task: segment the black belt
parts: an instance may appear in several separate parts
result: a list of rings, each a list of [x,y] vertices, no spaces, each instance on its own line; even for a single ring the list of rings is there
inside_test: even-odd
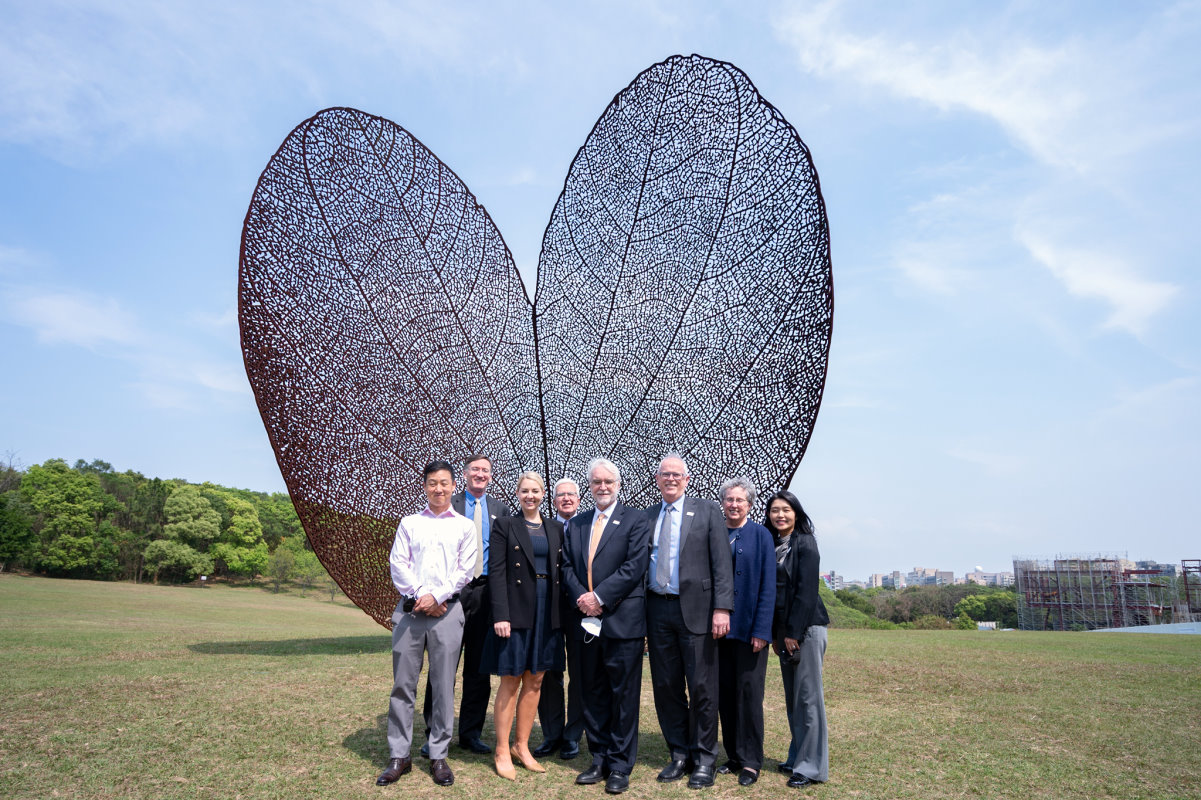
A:
[[[650,594],[659,598],[667,600],[679,600],[679,595],[660,592],[656,590],[648,588]]]

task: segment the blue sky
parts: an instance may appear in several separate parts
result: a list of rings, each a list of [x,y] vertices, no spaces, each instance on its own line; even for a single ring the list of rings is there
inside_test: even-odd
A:
[[[814,155],[830,217],[835,283],[834,336],[823,408],[794,487],[816,520],[825,567],[852,577],[911,567],[1010,569],[1011,556],[1111,551],[1167,561],[1201,557],[1196,521],[1201,517],[1201,327],[1197,320],[1201,153],[1201,3],[670,3],[90,3],[16,2],[0,6],[0,337],[5,379],[0,398],[0,448],[25,466],[55,457],[109,460],[119,469],[272,491],[285,489],[242,368],[235,314],[241,224],[258,175],[290,129],[322,107],[349,105],[402,124],[456,170],[492,215],[531,287],[543,231],[572,157],[610,99],[642,69],[674,53],[696,53],[736,63],[795,126]]]

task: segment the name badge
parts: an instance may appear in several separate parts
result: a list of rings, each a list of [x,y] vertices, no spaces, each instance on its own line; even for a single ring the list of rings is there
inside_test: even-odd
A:
[[[615,526],[619,525],[621,524],[620,520],[612,520],[611,523]]]
[[[686,512],[686,516],[694,516],[695,512],[689,511],[690,512]]]

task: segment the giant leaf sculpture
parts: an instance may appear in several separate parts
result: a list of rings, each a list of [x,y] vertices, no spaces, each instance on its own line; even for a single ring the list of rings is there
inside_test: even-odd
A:
[[[652,474],[661,455],[676,450],[690,462],[693,494],[712,497],[724,478],[745,474],[766,489],[787,486],[805,451],[822,396],[832,321],[832,290],[827,223],[817,175],[806,147],[784,117],[730,63],[677,55],[642,72],[606,109],[575,158],[546,230],[532,304],[497,227],[457,175],[403,128],[387,120],[345,107],[322,111],[292,131],[262,174],[247,214],[242,241],[239,305],[244,357],[262,417],[308,538],[327,569],[351,599],[385,626],[396,603],[386,561],[397,521],[421,506],[420,472],[426,461],[483,452],[493,459],[498,492],[511,497],[522,469],[582,480],[586,461],[602,454],[622,467],[624,502],[647,505],[655,498]]]

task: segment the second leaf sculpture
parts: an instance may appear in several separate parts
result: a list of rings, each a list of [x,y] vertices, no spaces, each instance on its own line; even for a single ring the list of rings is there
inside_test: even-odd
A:
[[[735,66],[694,55],[673,57],[646,70],[612,100],[575,157],[545,233],[532,303],[497,228],[458,176],[401,126],[347,107],[324,110],[295,128],[263,171],[246,216],[241,253],[239,308],[245,364],[264,422],[306,534],[325,567],[351,599],[385,627],[397,602],[386,562],[398,520],[423,504],[419,473],[426,462],[482,452],[493,458],[497,494],[512,497],[520,471],[534,468],[551,482],[568,475],[584,484],[584,465],[598,454],[612,459],[623,470],[623,501],[638,506],[657,499],[652,475],[661,455],[681,452],[693,471],[690,494],[713,497],[724,478],[745,474],[766,490],[787,486],[804,454],[821,400],[831,333],[833,299],[827,222],[816,170],[796,131]]]

